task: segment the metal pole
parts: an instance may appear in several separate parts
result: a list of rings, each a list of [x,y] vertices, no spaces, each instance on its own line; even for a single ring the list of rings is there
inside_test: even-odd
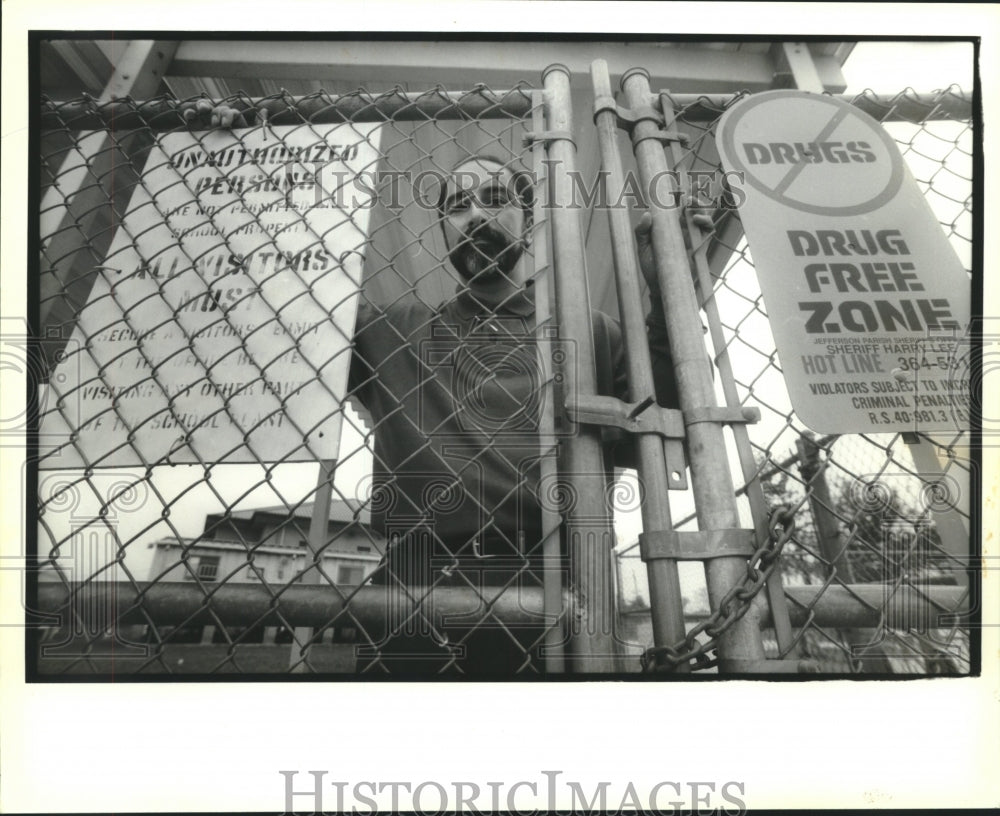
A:
[[[680,395],[681,409],[689,416],[717,405],[694,285],[677,212],[653,207],[652,240],[662,298]],[[687,434],[693,490],[700,529],[706,531],[740,528],[740,523],[722,427],[712,420],[688,423]],[[622,77],[622,87],[636,120],[631,134],[642,186],[651,189],[669,179],[667,162],[660,139],[661,133],[657,114],[653,111],[648,72],[633,68]],[[719,637],[720,670],[726,671],[726,660],[763,661],[765,656],[760,631],[760,609],[752,604],[745,615]],[[724,595],[746,576],[746,561],[738,557],[719,557],[707,560],[706,571],[709,599],[716,609]]]
[[[319,464],[317,482],[307,544],[306,559],[311,558],[316,565],[316,569],[308,569],[302,576],[301,583],[305,585],[322,583],[322,568],[323,552],[327,544],[332,493],[332,483],[336,469],[336,460],[322,460]],[[305,673],[308,667],[307,658],[313,635],[313,628],[296,626],[290,651],[289,662],[291,673]]]
[[[552,369],[552,343],[548,332],[552,325],[551,302],[552,270],[548,255],[549,227],[546,214],[549,210],[544,161],[544,142],[536,141],[532,146],[533,168],[537,178],[534,207],[534,219],[532,239],[535,283],[535,333],[543,394],[539,433],[540,452],[539,471],[540,483],[547,484],[557,477],[556,456],[554,373]],[[563,648],[564,638],[561,625],[563,576],[560,535],[561,518],[551,504],[543,503],[541,510],[542,521],[543,577],[546,632],[542,657],[547,674],[561,674],[566,670]],[[544,102],[542,92],[534,91],[532,95],[532,127],[537,133],[544,129]]]
[[[886,619],[937,621],[939,616],[961,614],[968,611],[969,601],[967,594],[962,588],[944,585],[919,586],[868,584],[853,584],[842,586],[809,585],[786,587],[786,593],[794,603],[790,609],[793,623],[798,626],[810,624],[845,629],[877,628],[883,626]]]
[[[135,624],[247,626],[257,622],[269,627],[287,623],[314,628],[330,625],[340,615],[366,629],[375,629],[385,621],[385,590],[380,587],[360,587],[347,602],[324,586],[287,586],[277,600],[269,589],[257,583],[227,583],[215,587],[207,599],[203,588],[186,581],[161,581],[153,583],[137,582],[39,583],[36,613],[61,617],[65,621],[74,614],[83,617],[87,610],[113,594],[118,599],[118,627]],[[886,615],[898,620],[935,620],[937,615],[968,613],[969,600],[964,588],[944,585],[910,586],[862,584],[842,586],[808,585],[786,587],[786,593],[792,601],[791,618],[796,627],[808,624],[829,627],[878,627]],[[466,615],[482,607],[482,597],[475,589],[438,586],[417,601],[407,600],[407,609],[418,604],[437,627],[448,617]],[[510,586],[491,602],[490,611],[507,625],[535,625],[543,609],[543,590]],[[765,611],[764,624],[770,623]]]
[[[806,487],[815,525],[820,551],[825,562],[824,574],[826,578],[845,584],[854,583],[854,572],[846,554],[847,544],[843,539],[837,519],[833,510],[834,505],[826,478],[826,463],[819,460],[820,449],[811,434],[806,433],[796,441],[799,454],[799,470]],[[893,669],[886,656],[877,631],[870,629],[840,629],[840,635],[851,648],[852,660],[859,660],[866,671],[881,673],[891,673]]]
[[[190,581],[129,582],[39,583],[38,612],[61,617],[64,622],[75,611],[81,614],[113,593],[118,603],[118,624],[191,625],[210,624],[234,627],[259,623],[266,626],[285,624],[311,629],[331,625],[339,615],[342,623],[356,624],[371,632],[385,627],[387,594],[384,587],[364,586],[353,590],[349,599],[325,586],[292,584],[283,588],[279,597],[260,583],[225,583],[213,586],[208,598],[204,589]],[[475,588],[435,587],[411,598],[399,593],[400,613],[405,615],[417,605],[437,629],[449,618],[468,615],[482,608],[483,598]],[[515,626],[536,625],[543,608],[543,592],[538,588],[509,586],[490,601],[490,612],[506,624]]]
[[[685,226],[694,246],[693,259],[697,276],[697,284],[716,356],[715,361],[727,405],[734,408],[741,405],[726,341],[724,336],[719,308],[714,293],[708,258],[708,240],[696,245],[695,240],[700,233],[691,213],[685,213]],[[769,512],[762,485],[763,477],[759,475],[748,430],[743,424],[737,424],[731,428],[745,484],[737,493],[745,492],[758,538],[767,535],[770,527]],[[772,614],[773,626],[780,653],[784,656],[793,654],[795,641],[788,615],[787,605],[782,589],[780,572],[775,571],[767,582],[766,591]],[[669,147],[674,168],[681,165],[683,150],[679,142],[672,141]],[[667,127],[670,123],[665,119],[671,111],[669,97],[665,94],[659,96]]]
[[[846,546],[842,539],[839,525],[833,511],[833,502],[825,476],[825,464],[820,461],[820,449],[810,434],[805,433],[796,442],[799,453],[799,470],[808,492],[810,506],[815,521],[818,542],[823,558],[829,566],[826,571],[828,577],[836,577],[843,583],[853,582],[854,578],[853,569],[846,555]]]
[[[324,93],[295,97],[285,95],[246,100],[241,109],[249,125],[259,124],[261,113],[266,110],[268,124],[331,124],[368,122],[488,119],[520,119],[529,114],[531,102],[530,91],[518,88],[496,92],[484,88],[461,93],[450,93],[437,89],[416,93],[395,90],[379,94],[372,94],[364,91],[336,96]],[[187,122],[181,113],[194,103],[170,99],[114,101],[95,106],[93,101],[48,102],[41,106],[41,130],[52,129],[86,130],[107,128],[113,122],[119,130],[143,128],[156,131],[209,129],[204,121]]]
[[[637,402],[656,395],[640,292],[639,273],[629,215],[626,208],[611,206],[608,211],[617,290],[627,357],[631,398]],[[677,562],[671,559],[653,559],[646,562],[649,581],[654,646],[672,646],[683,640],[685,633],[682,600]],[[639,478],[645,494],[641,509],[644,531],[672,530],[668,495],[667,462],[662,438],[651,434],[639,434],[634,440],[637,453]],[[595,114],[603,171],[607,172],[607,182],[611,190],[625,190],[623,167],[617,144],[618,125],[614,111],[609,109]],[[595,60],[591,70],[595,98],[611,97],[610,79],[606,60]],[[676,671],[687,671],[690,666],[681,663]]]
[[[562,445],[562,486],[566,500],[564,520],[569,561],[570,595],[568,656],[572,672],[613,672],[615,664],[610,558],[614,542],[605,490],[606,482],[599,429],[581,423]],[[566,359],[562,372],[566,398],[596,394],[596,373],[583,237],[578,211],[572,207],[572,179],[575,168],[575,145],[572,140],[572,114],[568,68],[553,64],[542,73],[547,129],[542,135],[547,147],[547,166],[556,291],[556,314]]]
[[[530,110],[530,93],[522,89],[496,92],[480,89],[472,92],[448,93],[436,90],[419,93],[396,91],[379,94],[360,92],[342,95],[319,94],[260,98],[248,100],[248,113],[268,109],[268,122],[275,124],[301,124],[305,119],[314,124],[353,122],[425,121],[429,118],[444,120],[523,118]],[[95,106],[93,101],[45,102],[41,107],[40,127],[43,131],[52,129],[87,130],[108,128],[113,121],[119,130],[143,128],[155,131],[166,131],[189,127],[181,115],[181,103],[171,99],[151,99],[147,101],[115,101]],[[908,93],[901,104],[888,107],[874,95],[832,95],[837,99],[848,102],[882,122],[910,122],[943,119],[968,120],[972,111],[971,99],[947,91],[934,94]],[[734,100],[733,94],[671,94],[675,108],[684,109],[686,122],[714,123]]]

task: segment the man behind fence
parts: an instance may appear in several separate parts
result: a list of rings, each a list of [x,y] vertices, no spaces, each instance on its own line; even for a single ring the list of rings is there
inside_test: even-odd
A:
[[[383,307],[362,301],[356,323],[348,391],[369,413],[375,438],[371,525],[387,539],[387,553],[370,581],[386,590],[386,631],[369,634],[374,643],[359,647],[358,670],[367,674],[504,676],[541,671],[540,649],[544,626],[504,627],[486,608],[503,587],[541,587],[542,550],[539,418],[543,383],[537,357],[534,289],[521,261],[531,241],[534,189],[530,178],[493,155],[479,154],[463,159],[443,182],[437,208],[449,259],[461,280],[454,297],[437,307],[410,296]],[[659,404],[676,408],[677,396],[650,244],[650,219],[645,215],[636,230],[641,268],[652,289],[652,309],[647,320]],[[622,334],[616,320],[594,310],[592,320],[598,393],[629,399]],[[441,629],[431,614],[412,614],[412,599],[423,598],[426,611],[431,587],[464,587],[478,590],[484,603],[463,622]],[[241,125],[239,114],[225,107],[212,110],[213,124]],[[618,464],[629,464],[629,446],[619,446]],[[609,479],[615,463],[610,448],[606,456]]]

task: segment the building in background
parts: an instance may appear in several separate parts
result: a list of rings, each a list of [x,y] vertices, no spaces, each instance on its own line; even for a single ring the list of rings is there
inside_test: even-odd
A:
[[[149,582],[176,581],[213,585],[221,583],[260,583],[274,587],[275,592],[288,585],[300,581],[303,573],[312,562],[308,542],[313,503],[304,503],[290,510],[283,505],[233,511],[206,516],[203,533],[192,539],[168,537],[149,544],[154,551],[148,578]],[[369,510],[355,501],[332,501],[324,543],[321,572],[328,580],[347,595],[374,571],[384,552],[384,539],[371,528]],[[257,627],[243,634],[240,642],[291,642],[291,633],[286,627]],[[173,631],[172,642],[212,642],[220,637],[214,626],[192,626],[183,631]],[[310,582],[316,583],[315,571],[311,571]]]

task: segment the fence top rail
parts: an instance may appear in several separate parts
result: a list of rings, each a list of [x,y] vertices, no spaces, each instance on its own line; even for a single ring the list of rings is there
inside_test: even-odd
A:
[[[255,99],[243,94],[209,102],[228,105],[242,111],[249,124],[261,124],[265,114],[267,123],[276,125],[309,123],[326,124],[396,121],[487,119],[518,119],[526,117],[532,109],[532,88],[525,84],[508,90],[494,91],[481,84],[465,92],[449,92],[439,88],[418,92],[407,92],[400,89],[382,93],[371,93],[362,89],[348,94],[334,95],[323,92],[296,97],[285,93]],[[124,130],[143,128],[155,131],[168,131],[180,128],[207,129],[208,123],[199,119],[185,120],[184,113],[206,97],[179,100],[165,96],[146,101],[118,98],[102,103],[84,94],[81,98],[65,102],[42,100],[41,129],[46,130],[58,129],[81,130],[109,129]]]
[[[972,115],[972,99],[954,84],[946,89],[923,93],[918,93],[910,89],[891,96],[882,97],[869,90],[854,95],[846,94],[827,94],[833,98],[849,103],[881,122],[907,122],[915,124],[937,120],[970,120]],[[713,121],[734,103],[751,94],[745,90],[734,94],[673,94],[662,91],[655,94],[652,103],[654,108],[659,110],[664,97],[672,103],[675,114],[681,115],[685,121]]]
[[[270,124],[330,123],[357,122],[525,118],[532,108],[532,88],[526,84],[508,90],[494,91],[481,84],[466,92],[447,92],[440,87],[420,92],[398,90],[375,94],[362,90],[335,96],[324,92],[296,97],[285,93],[256,99],[243,94],[218,101],[243,110],[249,124],[260,124],[262,111]],[[203,98],[179,100],[167,96],[139,102],[128,97],[101,103],[86,94],[82,98],[60,103],[43,98],[41,109],[42,130],[146,129],[164,132],[182,127],[205,128],[208,124],[185,121],[184,112]],[[883,122],[921,122],[946,119],[967,120],[972,116],[972,99],[954,85],[942,91],[919,93],[909,90],[884,99],[868,90],[859,95],[834,95]],[[712,122],[747,92],[732,94],[664,94],[686,121]],[[661,95],[656,94],[652,106],[659,108]]]

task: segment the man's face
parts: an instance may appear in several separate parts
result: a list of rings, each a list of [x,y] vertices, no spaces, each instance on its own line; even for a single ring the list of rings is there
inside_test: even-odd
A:
[[[444,203],[443,229],[450,259],[458,272],[467,280],[487,280],[507,275],[514,269],[525,247],[525,217],[515,191],[512,172],[495,161],[473,159],[457,167],[448,184],[448,193]]]

